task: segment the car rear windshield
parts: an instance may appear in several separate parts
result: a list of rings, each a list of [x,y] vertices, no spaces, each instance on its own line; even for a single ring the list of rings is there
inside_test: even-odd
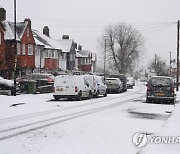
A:
[[[106,79],[106,83],[109,84],[107,83],[113,84],[117,84],[118,83],[117,79]]]
[[[171,80],[167,78],[162,78],[158,77],[160,78],[152,78],[151,81],[151,85],[154,86],[170,86],[171,84]]]
[[[45,79],[52,78],[52,79],[54,78],[50,75],[46,75],[40,74],[41,75],[37,74],[31,74],[30,76],[29,74],[27,78],[32,80]]]

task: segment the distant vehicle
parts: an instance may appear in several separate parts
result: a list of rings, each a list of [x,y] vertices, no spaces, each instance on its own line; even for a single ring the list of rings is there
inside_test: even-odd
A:
[[[148,81],[146,86],[147,86],[146,98],[146,102],[159,101],[167,102],[171,104],[174,104],[175,100],[175,99],[174,82],[172,78],[171,77],[161,76],[155,76],[151,77]]]
[[[147,82],[148,80],[148,78],[146,77],[141,77],[140,80],[140,82]]]
[[[22,78],[19,78],[18,80],[20,84],[20,87],[21,93],[27,93],[27,92],[29,88],[28,83],[30,82],[34,82],[35,88],[35,93],[42,93],[53,92],[53,86],[55,78],[55,76],[51,74],[45,73],[32,73],[30,74],[29,74]]]
[[[94,75],[95,82],[97,89],[97,94],[96,92],[95,97],[99,97],[97,96],[102,95],[105,97],[107,96],[107,86],[102,77],[103,76]]]
[[[90,87],[89,84],[84,76],[85,75],[60,75],[56,76],[54,84],[54,91],[53,98],[54,96],[55,100],[59,100],[61,98],[75,99],[79,101],[83,99],[81,98],[92,98],[92,94],[93,95]]]
[[[0,90],[9,90],[10,91],[10,95],[13,95],[14,93],[14,81],[12,80],[5,79],[1,77],[0,78]],[[20,91],[19,84],[17,81],[16,86],[16,93]]]
[[[51,74],[45,73],[31,73],[33,74],[28,74],[26,77],[27,80],[34,80],[38,82],[39,80],[39,82],[43,82],[43,81],[47,83],[48,84],[53,84],[55,79],[55,76]]]
[[[116,74],[108,76],[111,78],[119,78],[121,81],[123,85],[122,92],[126,92],[127,90],[127,77],[123,74]]]
[[[135,81],[133,77],[128,77],[127,80],[127,88],[129,88],[133,89],[133,86],[135,86]]]
[[[106,78],[107,92],[108,93],[121,93],[123,87],[122,83],[119,78]]]

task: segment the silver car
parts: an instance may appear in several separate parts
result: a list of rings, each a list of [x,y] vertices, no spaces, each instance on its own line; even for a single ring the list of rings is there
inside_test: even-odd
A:
[[[119,78],[106,78],[107,92],[108,93],[121,93],[123,88],[123,85]]]

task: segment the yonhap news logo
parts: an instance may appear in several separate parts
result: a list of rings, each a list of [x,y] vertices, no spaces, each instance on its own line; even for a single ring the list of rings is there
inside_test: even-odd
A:
[[[144,131],[143,133],[136,133],[133,137],[133,142],[135,146],[139,148],[143,147],[147,144],[148,140],[147,135]]]
[[[147,143],[152,144],[180,144],[180,136],[176,137],[172,136],[161,136],[151,135],[147,135],[147,133],[145,132],[139,132],[135,134],[132,139],[134,145],[138,148],[140,148],[146,146]]]

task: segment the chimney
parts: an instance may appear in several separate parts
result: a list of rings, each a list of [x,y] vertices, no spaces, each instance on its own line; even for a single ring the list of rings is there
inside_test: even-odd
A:
[[[78,46],[78,50],[82,50],[82,45],[79,44]]]
[[[69,35],[64,35],[63,34],[62,39],[69,39]]]
[[[24,22],[28,22],[28,23],[31,29],[31,20],[29,19],[25,19]]]
[[[45,26],[43,29],[43,34],[49,37],[49,30],[48,26]]]
[[[6,20],[6,10],[0,6],[0,21],[2,21]]]
[[[75,42],[74,44],[74,48],[77,49],[77,43]]]

